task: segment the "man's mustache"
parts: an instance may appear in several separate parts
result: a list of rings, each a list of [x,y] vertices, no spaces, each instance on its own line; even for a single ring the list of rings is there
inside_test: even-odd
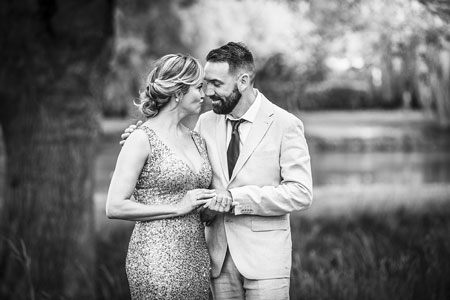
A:
[[[222,99],[222,98],[215,96],[210,96],[208,97],[210,100],[217,101],[221,101]]]

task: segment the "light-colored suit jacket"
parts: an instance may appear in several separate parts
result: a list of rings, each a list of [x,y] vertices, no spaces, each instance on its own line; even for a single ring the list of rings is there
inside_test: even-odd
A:
[[[281,278],[290,276],[292,246],[289,213],[307,208],[312,204],[312,183],[309,152],[304,135],[303,124],[298,118],[273,104],[262,95],[262,101],[259,111],[241,151],[231,178],[228,177],[226,134],[226,116],[216,114],[211,111],[205,113],[200,116],[195,130],[205,139],[209,157],[213,171],[212,188],[219,190],[230,190],[234,200],[239,203],[233,213],[219,214],[206,229],[206,236],[212,263],[212,278],[219,276],[228,247],[237,268],[244,277],[251,279]]]

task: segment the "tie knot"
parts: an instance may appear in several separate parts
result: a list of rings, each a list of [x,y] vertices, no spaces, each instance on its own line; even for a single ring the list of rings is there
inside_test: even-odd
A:
[[[232,126],[232,130],[233,132],[237,131],[241,123],[242,123],[246,120],[242,119],[232,120],[230,118],[229,122],[230,121]]]

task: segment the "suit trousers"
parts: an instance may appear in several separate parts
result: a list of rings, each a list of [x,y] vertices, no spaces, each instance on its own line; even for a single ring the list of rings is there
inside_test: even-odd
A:
[[[289,300],[289,287],[290,279],[288,278],[260,279],[256,280],[245,278],[238,270],[234,262],[228,249],[227,250],[225,260],[219,277],[213,278],[211,283],[214,300]]]

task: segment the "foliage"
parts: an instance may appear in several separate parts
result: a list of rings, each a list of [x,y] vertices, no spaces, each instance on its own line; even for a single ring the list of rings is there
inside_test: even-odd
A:
[[[193,1],[169,0],[158,0],[156,1],[119,1],[115,13],[115,38],[113,46],[113,55],[109,67],[110,71],[106,79],[106,86],[104,92],[103,114],[108,115],[115,115],[124,116],[134,111],[133,102],[136,98],[139,90],[143,88],[144,79],[149,71],[154,60],[163,55],[176,52],[190,52],[180,38],[179,29],[183,26],[177,11],[183,7],[191,5]]]
[[[373,87],[373,96],[380,105],[386,107],[421,107],[426,110],[436,112],[437,118],[442,126],[450,125],[450,92],[447,87],[450,81],[449,72],[449,64],[450,48],[446,40],[450,28],[449,24],[434,15],[416,0],[372,1],[365,0],[336,2],[322,1],[312,2],[312,18],[320,30],[324,46],[328,49],[325,64],[331,67],[326,77],[345,79],[349,81],[355,80],[348,74],[357,69],[369,76],[364,76]],[[449,6],[442,1],[421,1],[444,15]]]
[[[371,214],[356,215],[352,218],[322,218],[312,219],[296,216],[291,217],[293,244],[293,262],[291,278],[291,299],[405,299],[428,299],[445,300],[450,297],[450,243],[447,237],[450,235],[450,221],[447,216],[450,212],[448,205],[440,209],[418,213],[407,212],[401,209],[395,212],[383,215]],[[100,237],[98,247],[99,267],[102,271],[99,288],[102,292],[98,299],[128,299],[126,278],[124,272],[125,245],[129,238],[130,227],[117,227],[110,238]],[[118,292],[110,293],[111,286]],[[116,245],[122,245],[119,250]]]
[[[266,88],[269,84],[291,94],[291,99],[295,100],[293,89],[298,90],[297,84],[305,80],[301,77],[310,70],[309,65],[318,61],[312,58],[319,47],[319,38],[314,32],[314,24],[307,18],[308,10],[303,2],[289,4],[282,1],[259,0],[229,1],[222,0],[216,1],[197,0],[188,3],[173,0],[169,1],[159,1],[143,4],[139,10],[127,2],[119,3],[116,15],[116,26],[115,57],[112,62],[109,84],[105,92],[106,103],[104,111],[114,114],[120,114],[124,111],[130,111],[132,99],[137,95],[138,88],[142,88],[143,76],[148,70],[152,61],[161,55],[172,52],[187,52],[197,57],[204,62],[206,55],[210,50],[230,41],[243,41],[254,53],[258,70],[263,70],[258,76],[259,86],[264,87],[263,91],[271,94],[271,89]],[[280,105],[284,106],[286,97],[273,92],[275,103],[279,97]]]
[[[293,7],[282,1],[258,0],[229,1],[223,0],[214,1],[199,0],[196,5],[184,10],[179,10],[185,25],[182,30],[181,35],[188,46],[196,56],[204,58],[210,50],[230,41],[244,41],[254,53],[256,64],[262,67],[273,55],[282,55],[300,71],[312,55],[314,49],[313,44],[317,42],[318,37],[314,35],[315,26],[307,17],[308,10],[301,1]],[[192,20],[202,20],[199,22],[192,22]]]
[[[245,42],[255,54],[258,74],[256,86],[276,103],[288,109],[303,107],[319,109],[336,107],[331,95],[326,93],[317,97],[323,100],[312,103],[304,94],[309,85],[317,85],[318,81],[341,79],[350,82],[364,80],[371,85],[370,97],[374,107],[421,107],[430,111],[437,111],[442,124],[446,123],[450,112],[449,95],[438,91],[445,89],[446,77],[427,78],[427,74],[446,74],[447,66],[440,70],[438,66],[446,65],[446,60],[431,60],[450,51],[441,38],[448,33],[448,25],[429,11],[446,15],[448,7],[442,1],[408,0],[379,1],[359,0],[334,1],[320,0],[311,1],[301,0],[279,1],[272,0],[212,1],[202,0],[190,1],[172,0],[168,1],[136,1],[132,2],[120,1],[116,16],[117,36],[110,84],[106,90],[106,106],[112,114],[124,114],[130,111],[132,100],[142,84],[142,76],[147,70],[151,61],[161,55],[171,52],[188,52],[203,60],[209,50],[232,40]],[[424,48],[425,60],[417,53]],[[357,71],[359,79],[351,75]],[[350,99],[355,91],[349,90]],[[368,107],[364,101],[361,107]]]
[[[321,108],[347,110],[351,110],[365,108],[375,108],[380,105],[373,100],[372,92],[370,86],[364,81],[345,81],[329,80],[318,83],[308,85],[305,89],[304,95],[298,102],[299,109],[304,110],[316,110]]]
[[[128,246],[128,242],[132,232],[132,223],[130,222],[127,226],[123,226],[107,235],[99,234],[97,238],[96,249],[98,260],[96,267],[98,276],[95,283],[97,291],[97,299],[102,300],[123,300],[131,298],[125,271],[125,260]]]
[[[442,18],[448,21],[450,21],[450,2],[445,0],[419,0],[419,2],[423,3],[431,12],[438,15]]]
[[[383,215],[366,214],[347,219],[322,218],[311,220],[303,218],[293,219],[292,226],[294,245],[293,265],[291,287],[291,299],[440,299],[444,300],[450,298],[450,243],[446,237],[450,234],[450,225],[448,217],[450,207],[447,205],[442,209],[420,213],[412,213],[401,209],[395,213]]]

